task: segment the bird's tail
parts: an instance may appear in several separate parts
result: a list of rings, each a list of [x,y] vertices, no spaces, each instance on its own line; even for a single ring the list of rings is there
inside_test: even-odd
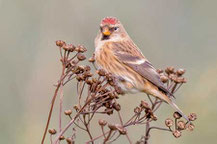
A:
[[[173,107],[181,116],[182,114],[182,117],[186,119],[188,123],[189,121],[189,120],[187,116],[183,113],[175,103],[171,100],[171,102],[169,103],[171,107]]]
[[[189,121],[188,117],[179,109],[179,108],[173,101],[173,100],[166,95],[162,93],[160,97],[159,98],[163,99],[165,101],[175,110],[184,118],[187,120],[188,123]]]

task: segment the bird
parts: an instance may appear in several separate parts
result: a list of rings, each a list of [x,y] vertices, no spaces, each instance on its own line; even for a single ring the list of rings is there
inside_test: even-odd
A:
[[[95,53],[94,51],[96,65],[100,69],[102,69],[111,74],[115,76],[117,85],[121,88],[124,93],[135,93],[140,92],[148,94],[158,98],[166,102],[173,108],[189,122],[188,118],[179,108],[172,99],[171,96],[173,96],[160,79],[160,75],[159,74],[151,63],[147,59],[142,53],[141,51],[129,36],[124,27],[118,19],[114,17],[106,17],[102,19],[100,24],[100,28],[98,33],[95,39]]]

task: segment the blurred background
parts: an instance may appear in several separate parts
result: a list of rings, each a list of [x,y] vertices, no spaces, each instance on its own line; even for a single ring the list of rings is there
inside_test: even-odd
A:
[[[182,137],[175,139],[170,133],[158,131],[152,131],[151,144],[166,143],[186,144],[195,143],[199,144],[210,143],[216,143],[217,129],[217,106],[216,108],[217,97],[217,8],[216,10],[217,1],[213,0],[139,0],[135,1],[99,0],[82,0],[84,1],[67,0],[0,0],[0,62],[1,66],[0,75],[0,89],[1,93],[0,108],[0,137],[1,143],[16,144],[25,144],[29,143],[36,144],[40,143],[44,129],[52,96],[54,92],[54,86],[60,74],[61,68],[58,49],[55,45],[55,41],[60,39],[75,44],[82,44],[86,46],[88,50],[87,57],[90,57],[94,51],[94,39],[98,30],[100,21],[103,17],[112,16],[118,17],[124,25],[130,36],[156,68],[164,68],[168,66],[173,66],[177,68],[183,68],[187,70],[186,75],[188,83],[183,86],[176,95],[177,97],[176,102],[185,113],[195,112],[198,116],[198,120],[193,123],[197,126],[193,132],[184,132]],[[135,94],[121,97],[120,102],[122,105],[122,115],[126,117],[133,112],[133,108],[143,99],[148,99],[142,94]],[[65,93],[64,102],[65,108],[71,108],[75,102],[75,86],[71,82],[65,89]],[[165,125],[163,120],[172,115],[173,111],[168,105],[164,104],[158,112],[159,121],[159,125]],[[144,132],[144,127],[141,126],[130,129],[130,134],[131,138],[134,142],[139,139]],[[56,126],[58,111],[57,105],[52,120],[51,127]],[[77,136],[78,143],[84,143],[86,135],[79,132]],[[115,143],[124,143],[128,141],[123,137]],[[111,121],[119,121],[114,118],[106,118]],[[92,128],[99,127],[96,123]],[[65,125],[68,119],[64,119]],[[47,137],[47,143],[49,143],[49,137]]]

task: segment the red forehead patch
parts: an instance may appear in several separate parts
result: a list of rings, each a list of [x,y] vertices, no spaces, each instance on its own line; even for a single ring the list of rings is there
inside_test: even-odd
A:
[[[110,24],[114,25],[118,23],[118,20],[116,18],[112,17],[107,17],[103,19],[101,23],[102,24]]]

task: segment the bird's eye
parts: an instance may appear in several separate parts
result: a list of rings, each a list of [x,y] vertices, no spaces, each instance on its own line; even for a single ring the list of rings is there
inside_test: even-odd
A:
[[[114,30],[118,30],[118,27],[114,27]]]

